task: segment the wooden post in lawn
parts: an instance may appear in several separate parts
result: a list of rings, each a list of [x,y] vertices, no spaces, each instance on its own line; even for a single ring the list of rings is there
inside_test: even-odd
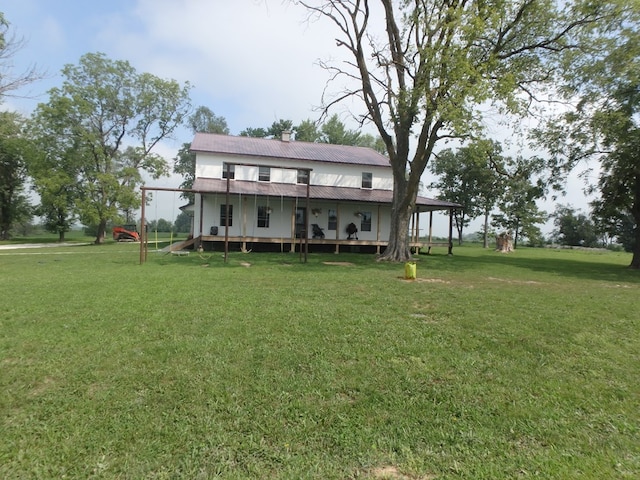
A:
[[[140,242],[140,264],[143,264],[146,260],[145,247],[144,247],[146,240],[145,225],[146,227],[145,218],[146,191],[146,187],[141,187],[141,231],[139,236]]]
[[[453,241],[453,213],[454,209],[450,208],[449,219],[449,236],[448,255],[452,255]]]

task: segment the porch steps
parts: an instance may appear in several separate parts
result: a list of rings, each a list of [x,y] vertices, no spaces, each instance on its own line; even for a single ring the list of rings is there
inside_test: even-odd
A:
[[[196,242],[197,238],[193,238],[187,240],[173,243],[159,250],[159,251],[167,254],[170,253],[174,255],[188,255],[189,251],[183,249],[187,247],[192,245]]]

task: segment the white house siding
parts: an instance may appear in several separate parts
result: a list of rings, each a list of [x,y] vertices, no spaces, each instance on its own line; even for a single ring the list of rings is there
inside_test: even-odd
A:
[[[292,224],[296,207],[306,208],[306,198],[295,199],[252,195],[231,194],[229,203],[233,206],[232,221],[228,234],[232,237],[253,237],[290,239],[292,235]],[[353,222],[358,228],[358,239],[374,241],[388,239],[390,231],[389,220],[391,206],[365,203],[341,203],[310,200],[308,217],[309,229],[308,237],[312,238],[311,224],[317,224],[324,229],[325,239],[347,239],[346,226]],[[225,204],[227,196],[223,193],[196,195],[194,222],[194,235],[209,235],[212,226],[218,226],[218,236],[225,236],[225,227],[220,221],[220,207]],[[267,206],[272,209],[269,219],[269,227],[258,227],[258,206]],[[362,231],[362,217],[357,217],[356,212],[371,213],[371,231]],[[337,230],[329,230],[329,209],[336,210],[338,218]],[[200,229],[200,203],[202,197],[203,205],[202,216],[203,222],[202,229]],[[311,212],[315,209],[321,209],[317,217]]]
[[[296,169],[311,168],[311,184],[315,185],[360,188],[362,184],[362,172],[372,173],[372,189],[392,190],[393,186],[392,172],[390,168],[362,165],[353,165],[282,159],[277,159],[277,165],[285,168],[271,168],[271,182],[278,183],[296,183],[297,179]],[[270,158],[252,157],[249,162],[238,157],[198,153],[196,168],[196,177],[213,178],[223,178],[224,163],[249,163],[257,165],[273,166],[276,162]],[[236,180],[258,181],[258,166],[251,166],[235,165],[235,172],[234,176]]]

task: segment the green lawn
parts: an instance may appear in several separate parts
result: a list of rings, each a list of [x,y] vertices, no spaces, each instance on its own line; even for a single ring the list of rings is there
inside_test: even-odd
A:
[[[310,255],[308,264],[300,264],[298,254],[231,254],[227,265],[219,252],[177,257],[150,252],[147,264],[138,265],[138,244],[108,244],[0,252],[0,478],[193,479],[477,479],[552,478],[617,479],[640,478],[640,274],[627,269],[629,254],[522,248],[508,256],[474,247],[455,248],[453,258],[438,248],[433,256],[419,256],[416,281],[403,280],[404,265],[378,263],[369,255]]]

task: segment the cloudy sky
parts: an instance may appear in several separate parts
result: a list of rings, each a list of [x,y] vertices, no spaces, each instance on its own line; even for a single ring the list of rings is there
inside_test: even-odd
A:
[[[237,134],[246,127],[267,126],[280,118],[291,119],[296,123],[307,118],[316,119],[327,74],[317,64],[317,60],[334,57],[336,48],[326,25],[305,22],[305,9],[282,0],[114,0],[103,2],[82,0],[15,0],[0,8],[18,36],[27,42],[14,59],[17,70],[34,63],[50,77],[18,93],[34,96],[31,100],[10,100],[8,105],[29,113],[38,101],[46,101],[46,90],[63,82],[59,71],[67,63],[76,63],[83,54],[89,52],[102,52],[112,59],[128,60],[138,71],[193,84],[191,96],[194,105],[204,105],[227,119],[232,134]]]
[[[309,118],[317,120],[328,75],[318,64],[318,60],[340,61],[342,53],[336,47],[332,26],[323,22],[307,22],[305,9],[287,0],[118,0],[101,1],[80,0],[8,0],[0,7],[17,38],[24,39],[25,45],[12,59],[16,72],[34,65],[47,73],[47,78],[15,93],[27,98],[7,98],[2,108],[16,110],[28,115],[39,102],[46,102],[48,89],[62,84],[61,68],[66,64],[76,64],[82,55],[89,52],[103,52],[111,59],[129,61],[138,71],[190,83],[192,104],[206,106],[227,120],[232,135],[248,127],[266,127],[278,119],[291,119],[295,123]],[[191,141],[191,133],[182,129],[175,139],[164,143],[158,153],[171,161],[182,143]],[[587,204],[578,182],[573,182],[568,196],[561,201],[581,207]],[[346,111],[358,106],[346,105],[330,113],[337,113],[351,129]],[[177,186],[181,180],[174,177],[153,184],[157,186]],[[329,88],[335,92],[340,86],[335,84]],[[552,212],[553,203],[543,207]]]

